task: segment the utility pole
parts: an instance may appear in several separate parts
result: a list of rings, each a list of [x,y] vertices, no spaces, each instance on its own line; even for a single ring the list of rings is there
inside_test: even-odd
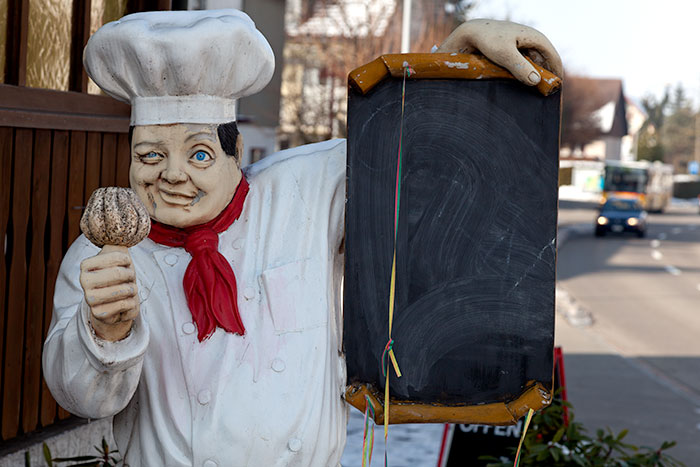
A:
[[[698,93],[698,98],[696,104],[697,109],[695,115],[695,135],[694,156],[695,168],[697,168],[700,163],[700,87]]]
[[[700,162],[700,112],[695,112],[695,162]]]
[[[410,38],[411,16],[411,12],[412,0],[403,0],[402,32],[401,45],[401,53],[410,53]]]

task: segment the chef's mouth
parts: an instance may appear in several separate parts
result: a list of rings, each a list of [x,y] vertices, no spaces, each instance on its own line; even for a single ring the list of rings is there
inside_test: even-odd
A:
[[[191,196],[187,194],[174,190],[170,190],[159,188],[158,191],[161,198],[168,204],[180,206],[190,206],[195,198],[195,196]]]

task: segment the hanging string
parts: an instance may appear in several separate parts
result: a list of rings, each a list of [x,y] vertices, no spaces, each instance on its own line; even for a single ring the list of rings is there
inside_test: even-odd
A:
[[[364,430],[363,439],[362,462],[362,467],[367,467],[371,466],[371,462],[373,450],[374,436],[374,425],[373,421],[375,416],[374,408],[369,397],[365,394],[366,406],[364,417]]]
[[[530,423],[534,413],[534,409],[530,408],[524,422],[523,429],[521,434],[521,438],[518,447],[514,463],[514,467],[519,467],[520,461],[521,449]]]
[[[390,413],[389,392],[389,364],[386,360],[386,356],[388,355],[397,376],[401,378],[401,373],[393,349],[392,329],[395,300],[396,278],[396,266],[397,246],[398,226],[400,206],[401,182],[403,129],[405,108],[406,78],[415,72],[404,60],[403,65],[404,66],[402,89],[399,146],[397,162],[395,189],[394,224],[394,246],[390,287],[389,309],[388,341],[385,347],[382,357],[382,370],[385,376],[384,415],[385,467],[388,463],[387,453],[388,437],[388,429]]]

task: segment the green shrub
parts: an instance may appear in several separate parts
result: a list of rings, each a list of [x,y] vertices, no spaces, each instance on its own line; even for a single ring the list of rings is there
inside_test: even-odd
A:
[[[47,467],[58,467],[59,463],[67,467],[115,467],[120,464],[121,460],[117,456],[118,450],[112,450],[104,438],[102,440],[101,447],[95,445],[96,454],[61,458],[63,457],[54,457],[46,443],[43,444],[43,449],[44,459]],[[31,467],[31,461],[28,450],[25,454],[25,467]]]
[[[596,430],[595,436],[589,436],[581,423],[575,421],[571,404],[556,397],[551,405],[534,415],[524,441],[521,455],[520,466],[556,467],[580,466],[585,467],[628,467],[646,466],[675,467],[685,465],[666,454],[667,450],[673,447],[677,443],[664,441],[658,449],[637,446],[623,442],[629,430],[623,430],[616,435],[609,428]],[[517,449],[513,448],[510,459],[500,459],[484,455],[481,459],[489,462],[487,467],[512,467]],[[565,423],[565,406],[568,410],[568,424]]]

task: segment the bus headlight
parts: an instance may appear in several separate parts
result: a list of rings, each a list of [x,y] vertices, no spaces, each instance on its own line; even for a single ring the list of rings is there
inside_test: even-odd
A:
[[[607,225],[609,221],[605,216],[599,216],[597,220],[597,223],[600,225]]]
[[[630,218],[627,220],[627,224],[630,226],[637,226],[639,223],[639,219],[635,218]]]

